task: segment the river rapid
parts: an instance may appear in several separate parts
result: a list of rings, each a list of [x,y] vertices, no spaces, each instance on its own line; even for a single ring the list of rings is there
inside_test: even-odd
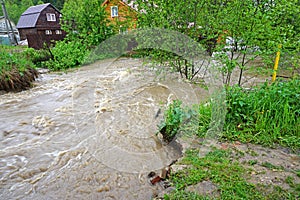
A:
[[[148,182],[147,174],[151,171],[159,171],[181,156],[180,144],[175,143],[165,146],[156,135],[158,125],[162,119],[165,106],[177,98],[182,100],[185,105],[191,105],[195,104],[208,95],[206,91],[181,79],[176,74],[165,74],[157,75],[157,70],[144,67],[140,59],[121,58],[117,60],[107,60],[98,62],[67,73],[54,73],[42,74],[32,89],[18,93],[7,93],[0,96],[0,199],[130,199],[150,199],[163,189],[158,185],[153,186]]]

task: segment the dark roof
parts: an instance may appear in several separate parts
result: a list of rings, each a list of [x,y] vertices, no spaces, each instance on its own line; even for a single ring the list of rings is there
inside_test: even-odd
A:
[[[40,13],[33,13],[35,14],[26,15],[22,15],[19,20],[17,26],[17,28],[28,28],[35,27],[37,21],[39,17]]]
[[[43,4],[29,7],[22,15],[27,15],[32,14],[39,13],[45,9],[46,7],[50,5],[50,3],[45,3],[47,4]]]
[[[47,4],[43,4],[29,7],[21,16],[17,24],[17,28],[31,28],[36,26],[36,23],[40,15],[40,14],[46,7],[51,6],[59,12],[60,12],[59,10],[54,7],[54,6],[49,3],[45,3]]]

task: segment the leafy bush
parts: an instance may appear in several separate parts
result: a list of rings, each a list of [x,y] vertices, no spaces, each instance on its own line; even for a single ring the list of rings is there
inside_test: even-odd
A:
[[[44,67],[43,64],[43,62],[50,60],[52,57],[50,51],[47,49],[36,50],[32,48],[28,48],[24,50],[26,54],[30,57],[31,61],[33,62],[36,67],[40,67],[40,68]]]
[[[70,42],[64,41],[60,41],[56,43],[55,47],[51,49],[52,54],[54,58],[44,63],[49,69],[54,71],[59,70],[63,70],[79,66],[80,65],[84,62],[89,52],[85,47],[80,40],[75,40],[77,41],[68,41]]]
[[[250,142],[259,143],[267,145],[273,145],[275,142],[286,146],[300,148],[300,79],[295,79],[287,82],[276,82],[270,85],[266,83],[261,87],[254,88],[253,90],[245,91],[239,87],[233,87],[228,90],[227,98],[228,108],[228,112],[226,116],[225,137],[231,139],[237,139],[246,142]]]
[[[159,125],[159,128],[160,132],[163,136],[164,141],[168,143],[172,141],[178,132],[181,124],[183,120],[183,110],[181,106],[182,102],[179,100],[174,100],[172,104],[169,105],[164,114],[165,118],[163,122]]]

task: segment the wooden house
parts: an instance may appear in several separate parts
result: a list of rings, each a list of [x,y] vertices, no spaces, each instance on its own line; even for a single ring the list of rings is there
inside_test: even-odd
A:
[[[124,0],[125,1],[119,0],[105,0],[102,4],[103,8],[104,6],[107,13],[109,22],[114,24],[119,30],[119,32],[125,32],[131,29],[132,29],[136,28],[137,20],[137,12],[134,6],[134,1],[129,2]]]
[[[28,39],[28,46],[36,49],[40,49],[47,45],[54,44],[55,41],[61,40],[65,37],[66,33],[61,29],[60,20],[62,15],[60,11],[51,4],[47,3],[43,4],[29,7],[21,16],[18,22],[17,27],[19,31],[20,36],[21,40]]]

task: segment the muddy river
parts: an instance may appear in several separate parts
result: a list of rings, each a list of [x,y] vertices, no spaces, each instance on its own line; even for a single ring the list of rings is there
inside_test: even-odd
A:
[[[190,84],[182,80],[175,75],[157,75],[156,70],[143,68],[142,61],[135,59],[121,58],[117,60],[107,60],[83,67],[72,72],[57,74],[50,73],[41,75],[34,88],[20,93],[9,93],[0,95],[0,199],[127,199],[149,199],[162,189],[159,185],[153,186],[149,184],[147,174],[151,171],[158,171],[168,165],[181,156],[181,150],[178,144],[164,145],[156,135],[157,127],[162,118],[163,108],[174,99],[180,98],[186,105],[192,105],[207,97],[207,92],[199,87]]]

